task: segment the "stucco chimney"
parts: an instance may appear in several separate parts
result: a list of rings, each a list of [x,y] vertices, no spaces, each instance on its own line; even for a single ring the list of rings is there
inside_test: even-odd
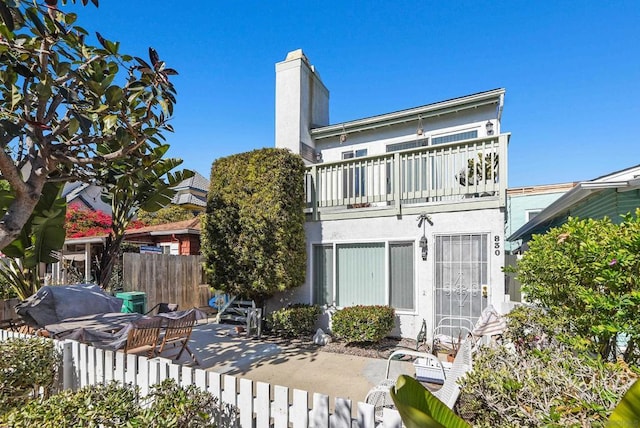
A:
[[[276,64],[275,146],[279,148],[287,148],[296,153],[301,154],[301,143],[314,147],[309,131],[313,128],[329,124],[329,92],[322,82],[314,67],[303,53],[302,48],[288,53],[285,60]]]

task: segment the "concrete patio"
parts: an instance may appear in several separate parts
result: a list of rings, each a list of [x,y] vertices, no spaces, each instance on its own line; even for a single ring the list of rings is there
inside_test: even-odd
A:
[[[324,352],[317,345],[301,346],[294,341],[273,343],[273,341],[247,337],[244,333],[238,334],[233,325],[208,323],[195,325],[189,345],[201,364],[197,367],[234,376],[307,391],[311,394],[318,393],[329,395],[332,399],[337,397],[351,400],[355,403],[363,401],[368,391],[384,377],[386,360]],[[191,358],[187,355],[182,355],[180,362],[189,363]]]

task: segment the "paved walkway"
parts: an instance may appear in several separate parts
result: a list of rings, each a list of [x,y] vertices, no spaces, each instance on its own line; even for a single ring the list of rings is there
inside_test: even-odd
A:
[[[318,347],[298,348],[295,344],[273,343],[257,339],[247,338],[244,334],[238,335],[232,325],[202,324],[194,327],[190,347],[199,359],[201,368],[244,378],[308,391],[310,395],[316,392],[329,395],[332,401],[336,398],[350,399],[355,403],[363,401],[368,391],[384,377],[386,360],[323,352]],[[188,356],[183,355],[182,360],[188,362]]]

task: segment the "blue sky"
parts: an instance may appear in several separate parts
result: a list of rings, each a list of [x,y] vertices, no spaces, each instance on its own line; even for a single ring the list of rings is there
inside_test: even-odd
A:
[[[151,45],[169,65],[181,73],[173,79],[178,91],[173,134],[166,135],[171,146],[170,155],[184,159],[184,167],[194,169],[208,178],[212,162],[218,157],[274,145],[275,62],[283,61],[288,51],[302,48],[330,91],[330,122],[336,123],[432,103],[500,87],[507,90],[501,131],[512,133],[509,151],[509,187],[587,180],[640,163],[640,1],[403,1],[222,1],[102,0],[99,9],[89,6],[80,11],[79,24],[91,32],[98,31],[108,39],[121,41],[121,52],[143,57]]]

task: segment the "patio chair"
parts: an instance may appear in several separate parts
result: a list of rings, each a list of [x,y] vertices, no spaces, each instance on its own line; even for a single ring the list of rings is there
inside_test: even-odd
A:
[[[175,356],[174,360],[179,360],[181,355],[185,351],[190,355],[193,361],[197,364],[199,364],[198,360],[190,349],[188,343],[194,326],[196,322],[196,311],[192,309],[187,311],[184,315],[174,318],[166,317],[167,322],[162,340],[157,354],[160,355],[164,352],[166,347],[170,345],[174,347],[180,346],[179,350]]]
[[[384,408],[396,409],[391,397],[389,391],[395,385],[398,373],[391,374],[392,362],[409,364],[411,359],[416,372],[416,378],[421,381],[428,382],[434,382],[434,379],[446,379],[445,370],[439,360],[433,355],[429,353],[410,350],[408,349],[399,349],[392,352],[387,361],[385,375],[384,379],[375,386],[369,390],[363,402],[374,405],[375,418],[377,422],[382,420]],[[399,371],[397,366],[395,371]]]
[[[474,342],[468,337],[462,344],[456,355],[451,368],[441,388],[432,393],[438,398],[452,410],[460,394],[460,385],[457,381],[472,369],[472,350],[474,346]]]
[[[124,352],[135,354],[142,352],[146,352],[147,356],[150,358],[154,357],[163,320],[162,318],[152,317],[154,318],[145,318],[133,322],[127,334],[127,338],[125,344]]]

